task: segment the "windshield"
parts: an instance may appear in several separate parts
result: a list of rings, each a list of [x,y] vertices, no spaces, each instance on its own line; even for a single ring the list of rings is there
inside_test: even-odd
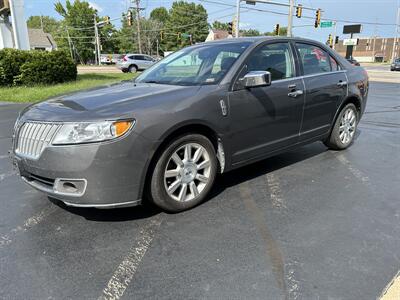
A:
[[[186,48],[176,52],[168,56],[147,70],[136,79],[136,82],[185,85],[198,85],[215,84],[219,83],[237,59],[251,43],[239,43],[213,44],[206,44],[198,46]]]

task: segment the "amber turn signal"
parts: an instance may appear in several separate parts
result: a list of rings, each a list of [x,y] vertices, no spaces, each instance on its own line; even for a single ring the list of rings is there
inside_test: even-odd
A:
[[[116,138],[117,137],[124,135],[131,127],[133,123],[133,121],[118,121],[113,123],[113,134]]]

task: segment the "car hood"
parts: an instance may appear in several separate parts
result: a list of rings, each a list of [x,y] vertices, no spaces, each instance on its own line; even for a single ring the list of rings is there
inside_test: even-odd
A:
[[[57,97],[28,107],[21,114],[21,118],[25,119],[41,121],[81,121],[130,118],[136,110],[151,106],[155,107],[162,104],[166,101],[178,101],[193,96],[198,91],[199,87],[140,83],[126,82],[118,84],[107,86]]]

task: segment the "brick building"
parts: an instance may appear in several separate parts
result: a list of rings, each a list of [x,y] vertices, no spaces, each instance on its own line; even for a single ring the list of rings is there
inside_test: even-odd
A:
[[[391,61],[393,53],[395,38],[369,37],[371,38],[359,38],[358,45],[353,47],[353,57],[357,60],[361,62],[374,62]],[[346,46],[343,45],[343,41],[341,39],[338,44],[335,45],[335,50],[339,52],[341,55],[345,56],[346,52]],[[400,57],[400,37],[397,41],[395,49],[395,57]]]

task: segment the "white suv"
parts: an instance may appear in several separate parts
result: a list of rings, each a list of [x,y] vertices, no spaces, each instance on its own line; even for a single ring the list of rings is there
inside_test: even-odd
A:
[[[117,66],[123,72],[127,72],[134,73],[138,71],[139,70],[144,70],[148,68],[153,65],[156,61],[155,59],[148,55],[140,54],[127,54],[123,56],[122,60],[118,61]]]

